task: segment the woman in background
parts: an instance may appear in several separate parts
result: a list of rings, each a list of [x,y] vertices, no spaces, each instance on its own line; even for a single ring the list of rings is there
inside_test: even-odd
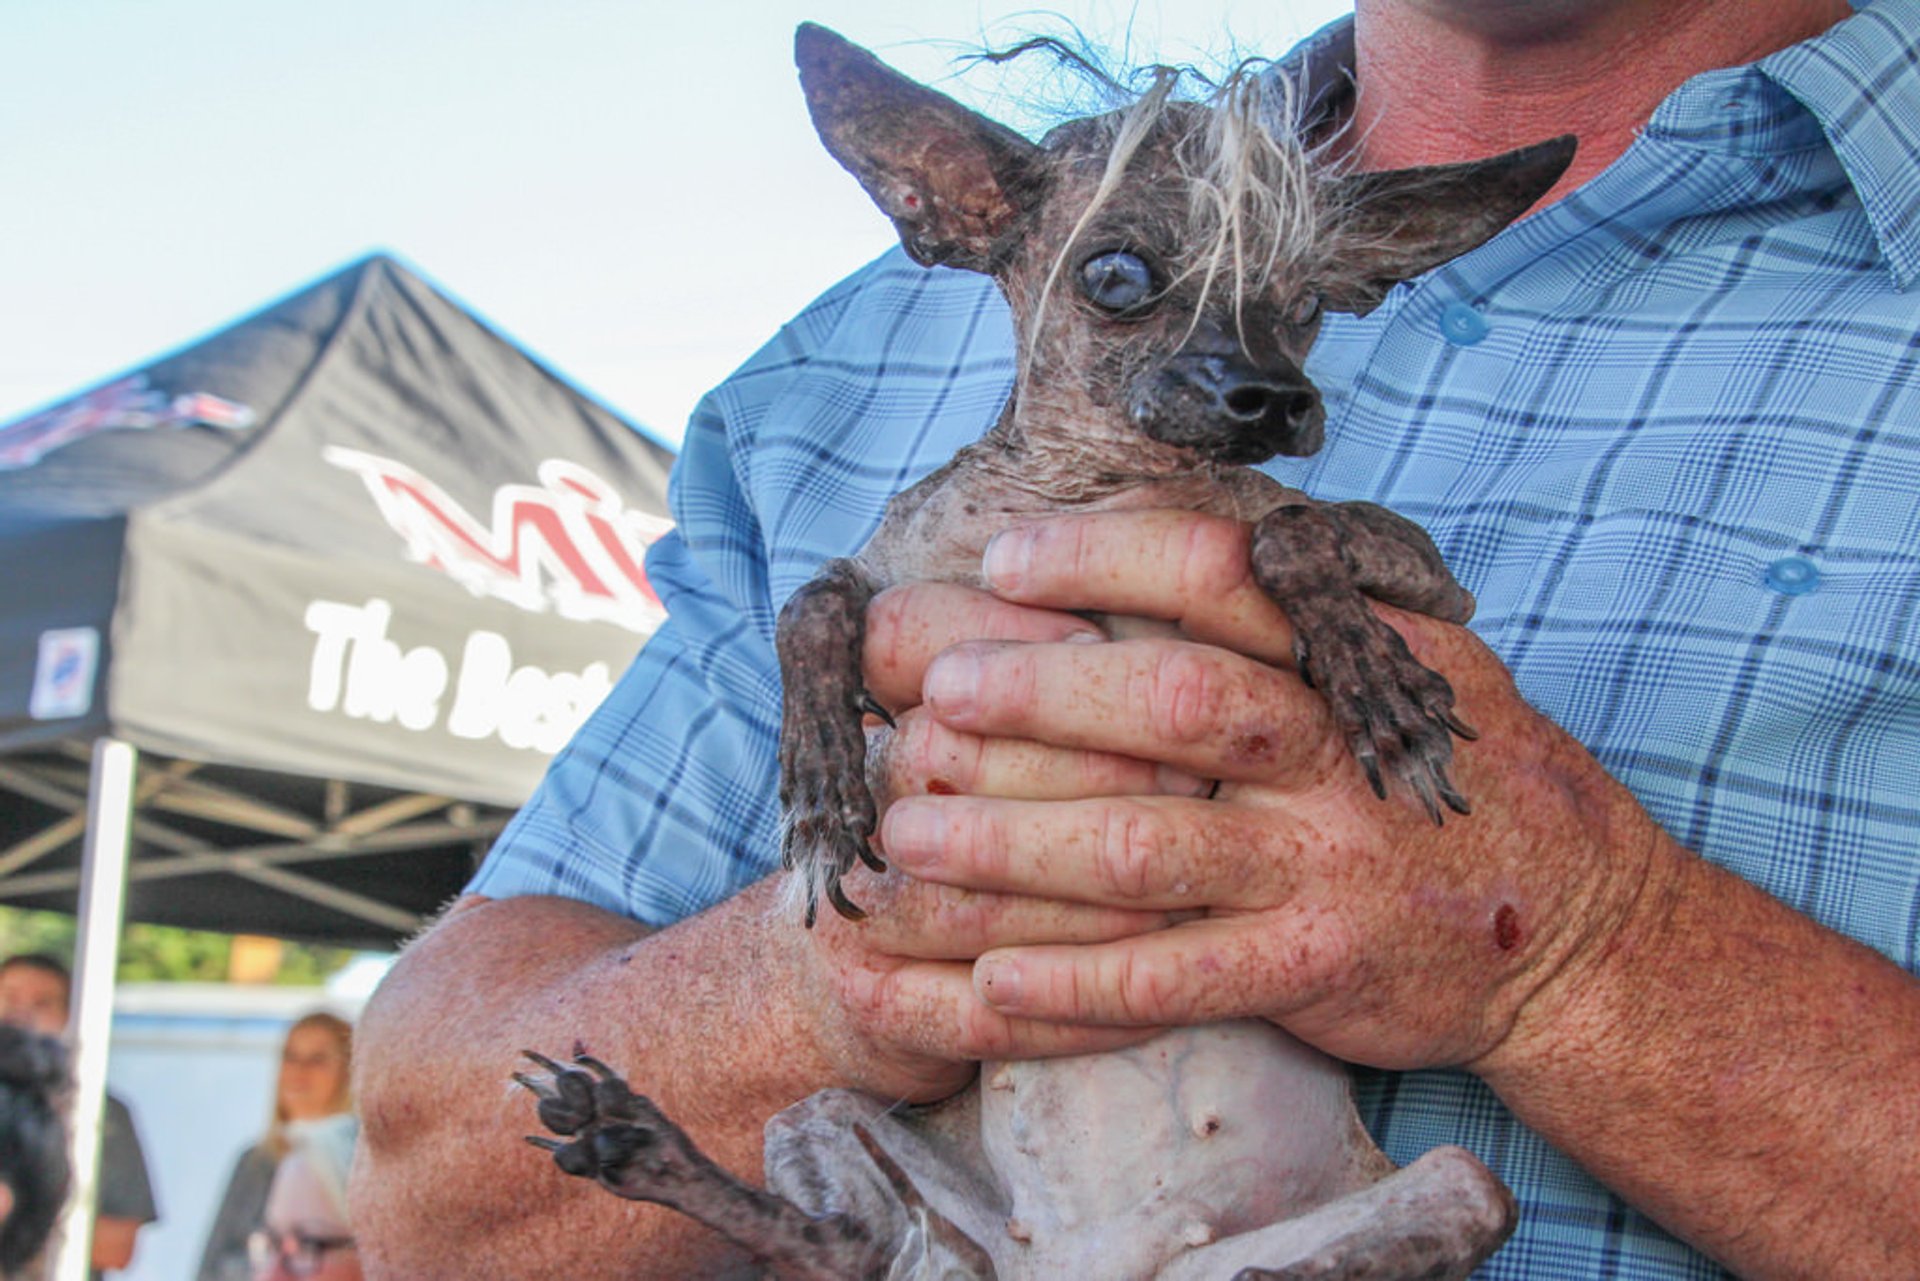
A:
[[[196,1281],[245,1281],[254,1274],[247,1253],[247,1237],[260,1227],[275,1171],[290,1150],[289,1126],[350,1112],[351,1024],[334,1014],[318,1010],[299,1019],[290,1027],[283,1046],[272,1114],[265,1136],[238,1158],[203,1251]]]

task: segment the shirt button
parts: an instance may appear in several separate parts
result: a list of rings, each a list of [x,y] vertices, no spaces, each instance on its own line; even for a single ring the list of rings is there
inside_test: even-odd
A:
[[[1488,321],[1480,311],[1465,303],[1455,302],[1448,305],[1442,312],[1439,323],[1441,333],[1446,340],[1456,345],[1467,346],[1477,344],[1486,337],[1490,329]]]
[[[1791,556],[1776,560],[1767,567],[1765,578],[1767,586],[1780,593],[1792,596],[1802,595],[1811,592],[1819,585],[1820,573],[1814,563],[1803,557]]]

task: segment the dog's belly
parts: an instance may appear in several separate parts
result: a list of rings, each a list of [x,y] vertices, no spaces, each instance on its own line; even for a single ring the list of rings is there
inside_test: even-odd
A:
[[[931,1206],[992,1257],[992,1273],[961,1270],[947,1257],[904,1251],[896,1279],[993,1274],[1001,1281],[1086,1276],[1112,1279],[1160,1277],[1170,1266],[1201,1265],[1210,1246],[1302,1215],[1361,1191],[1393,1169],[1358,1125],[1345,1067],[1265,1022],[1245,1020],[1170,1031],[1139,1046],[1095,1055],[984,1065],[979,1083],[954,1100],[931,1108],[887,1110],[879,1102],[837,1090],[814,1096],[775,1118],[768,1131],[768,1186],[802,1204],[825,1193],[840,1207],[866,1200],[876,1187],[873,1159],[851,1132],[856,1121],[866,1128]]]
[[[1351,1106],[1345,1068],[1265,1022],[1239,1021],[1170,1032],[1140,1046],[1097,1055],[993,1065],[982,1079],[982,1139],[993,1171],[1011,1195],[1008,1234],[1017,1248],[1000,1251],[1026,1265],[1001,1269],[1002,1277],[1155,1276],[1168,1260],[1192,1248],[1281,1220],[1372,1182],[1382,1171]]]

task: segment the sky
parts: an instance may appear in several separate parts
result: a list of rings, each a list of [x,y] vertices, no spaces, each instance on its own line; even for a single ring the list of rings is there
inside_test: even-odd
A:
[[[376,249],[394,253],[588,393],[671,444],[699,398],[819,291],[894,243],[890,227],[813,136],[791,63],[792,28],[803,19],[828,24],[912,75],[1031,132],[1037,121],[981,71],[957,76],[962,54],[1069,23],[1130,60],[1217,64],[1234,50],[1272,54],[1351,7],[1350,0],[1060,0],[1045,9],[988,0],[214,0],[0,0],[0,424],[180,347]]]

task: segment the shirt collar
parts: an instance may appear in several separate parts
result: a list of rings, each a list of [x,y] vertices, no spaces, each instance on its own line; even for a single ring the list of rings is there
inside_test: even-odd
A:
[[[1331,22],[1293,47],[1278,65],[1278,72],[1292,83],[1296,128],[1305,135],[1344,119],[1355,92],[1354,71],[1355,62],[1354,18],[1351,12]]]
[[[1920,66],[1913,51],[1920,46],[1920,0],[1855,0],[1857,13],[1820,36],[1765,58],[1753,68],[1798,102],[1811,115],[1840,162],[1861,203],[1898,287],[1904,290],[1920,279]]]
[[[1750,66],[1705,72],[1678,87],[1653,115],[1648,131],[1699,146],[1751,153],[1777,152],[1822,145],[1832,148],[1860,201],[1897,287],[1904,290],[1920,279],[1920,58],[1920,0],[1852,0],[1857,12],[1821,35],[1778,52]],[[1346,114],[1354,91],[1354,24],[1349,13],[1297,44],[1280,65],[1296,84],[1297,117],[1304,132],[1332,124]]]

